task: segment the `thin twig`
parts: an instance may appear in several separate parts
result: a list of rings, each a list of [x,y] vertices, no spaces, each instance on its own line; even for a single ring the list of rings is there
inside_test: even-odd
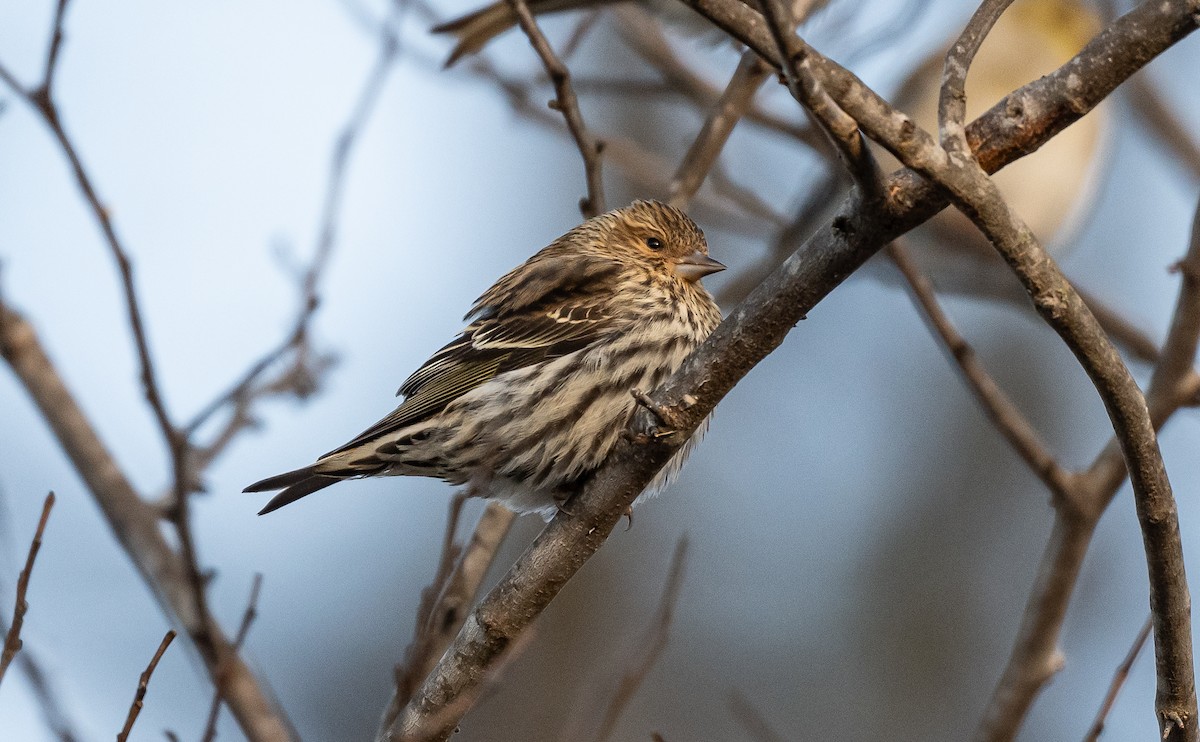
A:
[[[462,510],[467,498],[467,491],[462,491],[455,494],[449,502],[447,518],[438,565],[432,580],[422,591],[418,607],[413,637],[405,651],[404,660],[394,669],[395,685],[391,707],[395,711],[385,712],[384,720],[391,718],[407,701],[428,672],[427,664],[430,656],[436,656],[445,649],[434,646],[436,630],[439,599],[445,592],[455,565],[458,561],[462,551],[455,539],[459,526]]]
[[[0,684],[10,664],[22,647],[20,634],[28,607],[26,596],[34,564],[42,543],[42,539],[51,509],[55,501],[55,493],[49,492],[45,499],[41,515],[29,548],[25,565],[17,577],[16,596],[13,618],[6,634],[2,652],[0,652]]]
[[[940,144],[949,152],[970,156],[971,150],[966,138],[966,112],[967,102],[965,88],[969,68],[986,37],[1012,0],[983,0],[958,38],[946,52],[938,105],[938,129]]]
[[[233,689],[227,700],[247,738],[260,742],[290,739],[295,737],[285,715],[266,686],[231,649],[228,642],[210,615],[199,612],[181,555],[168,544],[155,511],[138,494],[70,392],[30,323],[0,299],[0,353],[37,407],[94,498],[117,539],[168,616],[187,630],[215,683],[217,667],[234,678],[228,686]]]
[[[668,642],[670,629],[683,580],[688,548],[687,536],[681,536],[677,542],[668,570],[667,577],[656,613],[631,656],[628,669],[623,673],[606,709],[603,719],[593,738],[597,742],[602,742],[610,737],[622,713],[660,657]]]
[[[751,738],[757,742],[786,742],[786,738],[774,730],[763,714],[752,701],[739,691],[735,690],[730,693],[728,705],[730,711],[734,718],[738,720]]]
[[[52,92],[52,75],[56,68],[62,36],[61,26],[66,7],[65,1],[57,6],[45,70],[48,76],[33,90],[24,90],[0,65],[0,74],[41,116],[69,163],[76,182],[102,234],[109,253],[117,269],[124,300],[127,321],[134,343],[143,393],[166,446],[172,471],[171,515],[177,529],[189,584],[195,594],[194,599],[202,614],[207,613],[205,582],[199,568],[192,536],[187,525],[187,494],[194,479],[189,470],[189,443],[182,431],[175,426],[167,409],[155,366],[128,252],[118,236],[110,212],[99,195],[71,139],[64,129]],[[207,626],[201,626],[201,633],[207,632]]]
[[[52,31],[43,68],[42,81],[34,94],[49,98],[55,77],[61,45],[64,37],[63,28],[64,18],[69,0],[58,0],[52,25]]]
[[[1134,76],[1129,82],[1126,91],[1129,97],[1129,105],[1137,119],[1152,133],[1158,144],[1167,150],[1171,162],[1186,169],[1193,181],[1200,180],[1200,144],[1197,140],[1195,128],[1182,122],[1147,72]]]
[[[27,647],[18,656],[16,662],[24,674],[31,692],[39,705],[45,725],[59,742],[79,742],[84,738],[75,730],[76,726],[63,709],[61,703],[41,665]]]
[[[1100,737],[1103,731],[1107,716],[1113,707],[1123,685],[1149,637],[1153,626],[1153,617],[1148,615],[1125,657],[1115,670],[1114,674],[1104,700],[1091,727],[1084,737],[1084,742],[1096,742]]]
[[[149,681],[160,660],[176,635],[175,630],[168,630],[148,665],[140,676],[134,698],[129,710],[123,729],[117,734],[117,742],[126,742],[134,724],[143,707]]]
[[[901,241],[895,241],[887,249],[888,254],[909,284],[914,301],[921,310],[922,314],[959,368],[963,377],[992,422],[1057,500],[1065,497],[1073,484],[1071,473],[1061,467],[1032,425],[988,372],[971,346],[955,327],[940,305],[931,282],[918,268]]]
[[[260,573],[256,573],[253,578],[251,590],[243,616],[233,644],[233,653],[240,653],[250,628],[257,616],[257,606],[264,576]],[[214,692],[204,730],[201,738],[203,742],[210,742],[216,738],[217,731],[216,727],[220,709],[224,694],[224,677],[218,672],[218,677],[214,685]]]
[[[675,438],[641,443],[623,439],[572,504],[573,516],[558,515],[478,606],[429,678],[389,731],[392,738],[446,739],[469,707],[447,716],[443,710],[477,691],[479,680],[505,648],[528,633],[529,626],[569,579],[603,543],[628,506],[676,452],[690,430]],[[851,195],[836,215],[759,286],[653,396],[661,403],[676,405],[693,430],[744,375],[779,345],[801,317],[890,240],[933,215],[948,203],[938,189],[907,170],[890,177],[884,190],[888,200],[875,209],[860,209],[857,195]],[[983,167],[992,172],[1033,150],[1099,103],[1123,80],[1194,29],[1196,21],[1187,6],[1151,4],[1119,19],[1101,36],[1101,43],[1087,46],[1073,61],[1013,94],[1034,97],[1039,105],[1025,107],[1023,125],[1013,127],[1011,112],[999,106],[972,123],[967,129]],[[778,56],[759,15],[743,4],[700,0],[686,2],[777,64]],[[847,104],[826,84],[831,96],[850,113]],[[1092,83],[1078,90],[1078,79]]]
[[[714,105],[721,95],[721,91],[687,66],[673,50],[656,17],[638,4],[618,5],[613,11],[620,21],[618,31],[633,51],[656,70],[673,91],[687,96],[697,107],[708,108]],[[816,147],[821,146],[821,137],[814,129],[788,120],[757,106],[751,106],[745,115],[745,120],[765,129]]]
[[[571,82],[569,70],[557,56],[537,24],[525,0],[508,0],[516,15],[518,23],[541,60],[555,89],[556,97],[550,106],[562,114],[583,160],[588,193],[580,202],[580,209],[586,219],[607,211],[601,170],[603,143],[595,139],[585,126]]]
[[[788,45],[796,24],[789,4],[783,0],[761,0],[760,5],[780,57],[784,60],[783,71],[784,81],[792,95],[814,119],[867,201],[882,201],[881,175],[877,162],[864,140],[855,120],[831,99],[816,76],[808,69],[809,61],[788,53]]]
[[[681,162],[669,186],[669,203],[679,208],[686,208],[688,203],[699,188],[719,156],[735,126],[751,107],[755,94],[769,75],[769,69],[757,55],[748,52],[743,55],[739,64],[721,96],[706,119],[701,130]]]
[[[465,546],[455,545],[454,538],[462,506],[468,494],[464,492],[452,499],[439,566],[434,580],[422,593],[414,637],[406,651],[404,662],[396,668],[396,681],[392,699],[382,718],[378,735],[383,740],[388,729],[436,664],[467,618],[484,577],[515,520],[515,514],[498,503],[488,503]]]

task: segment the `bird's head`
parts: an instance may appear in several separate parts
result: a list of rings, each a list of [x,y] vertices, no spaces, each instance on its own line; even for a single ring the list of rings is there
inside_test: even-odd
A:
[[[694,283],[706,275],[724,270],[725,266],[708,256],[708,248],[703,232],[683,211],[667,204],[655,201],[636,201],[628,206],[598,217],[606,228],[606,245],[623,260],[632,262],[649,269],[651,273],[670,276]]]

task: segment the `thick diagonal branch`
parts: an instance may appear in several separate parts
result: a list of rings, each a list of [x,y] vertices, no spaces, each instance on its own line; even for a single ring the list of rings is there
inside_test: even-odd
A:
[[[176,617],[193,640],[211,673],[223,669],[224,697],[245,733],[252,740],[287,740],[295,738],[272,694],[265,692],[247,665],[241,660],[215,622],[197,606],[183,559],[169,546],[160,529],[156,511],[145,504],[117,464],[47,356],[32,326],[17,312],[0,302],[0,353],[41,412],[81,478],[91,492],[119,542],[171,616]]]
[[[722,397],[753,367],[780,344],[794,325],[836,286],[890,240],[927,219],[946,205],[946,197],[915,173],[906,170],[891,177],[885,187],[886,200],[863,209],[860,195],[853,193],[834,218],[771,274],[655,394],[656,401],[675,408],[683,424],[678,435],[640,443],[624,440],[573,504],[574,516],[554,519],[476,610],[429,678],[389,731],[390,739],[446,739],[467,709],[455,706],[454,713],[444,713],[460,698],[474,690],[503,651],[520,637],[566,582],[603,543],[628,506]],[[968,126],[968,139],[985,169],[993,171],[1031,151],[1096,105],[1127,77],[1196,28],[1194,10],[1181,4],[1143,6],[1118,21],[1067,65],[1009,96],[1031,102],[1018,112],[999,105]],[[688,4],[704,13],[720,14],[721,25],[776,65],[779,58],[760,15],[741,3],[710,0],[688,0]]]
[[[970,158],[943,150],[931,137],[885,103],[848,72],[799,42],[798,52],[818,58],[817,67],[837,101],[858,120],[865,131],[903,161],[950,191],[955,204],[983,231],[1018,276],[1045,321],[1060,335],[1091,379],[1106,408],[1128,467],[1145,546],[1150,582],[1150,601],[1155,620],[1155,643],[1158,672],[1157,712],[1164,739],[1198,739],[1196,727],[1196,708],[1190,623],[1190,602],[1175,504],[1146,400],[1113,345],[1083,301],[1027,227],[1006,205],[994,184]],[[1081,511],[1078,517],[1095,519],[1099,514],[1086,511],[1091,503],[1075,501],[1069,505]]]

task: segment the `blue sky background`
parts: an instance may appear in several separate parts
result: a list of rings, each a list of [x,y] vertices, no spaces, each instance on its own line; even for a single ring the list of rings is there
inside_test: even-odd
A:
[[[748,738],[727,705],[732,690],[747,696],[787,739],[944,739],[973,728],[1004,663],[1052,520],[1045,492],[990,427],[901,290],[855,277],[834,293],[722,403],[711,433],[670,491],[639,509],[633,530],[618,531],[538,623],[536,640],[463,726],[460,740],[549,739],[583,709],[597,709],[621,660],[652,617],[676,538],[687,533],[692,553],[668,649],[623,718],[614,739],[722,740]],[[334,256],[322,284],[316,341],[341,359],[312,401],[263,406],[261,428],[244,435],[205,477],[209,494],[195,499],[195,527],[204,565],[216,570],[211,605],[227,627],[235,627],[256,571],[266,580],[246,655],[268,680],[307,740],[360,739],[373,732],[410,633],[419,592],[434,572],[450,488],[434,480],[396,479],[345,484],[264,519],[254,516],[264,499],[239,493],[247,482],[307,463],[390,411],[399,381],[460,328],[460,316],[491,281],[577,222],[583,170],[568,138],[520,118],[491,86],[460,71],[441,73],[405,54],[439,58],[445,49],[409,22],[402,54],[350,161]],[[300,262],[312,252],[333,142],[376,55],[375,40],[338,1],[98,4],[77,0],[71,5],[55,92],[65,122],[132,257],[158,370],[175,417],[186,419],[289,330],[297,296],[278,254]],[[111,737],[121,727],[139,675],[168,626],[18,382],[0,372],[0,605],[6,607],[46,490],[60,495],[32,581],[24,637],[84,740]],[[147,494],[164,488],[167,457],[142,397],[115,270],[62,156],[39,119],[9,90],[0,93],[0,291],[31,319],[71,388],[134,483]],[[1182,254],[1198,183],[1136,127],[1128,108],[1117,106],[1105,182],[1065,268],[1156,337],[1162,337],[1177,287],[1165,268]],[[1022,739],[1079,739],[1146,613],[1146,570],[1128,489],[1107,513],[1086,564],[1063,636],[1067,665],[1040,698]],[[1067,351],[1028,311],[952,298],[951,313],[1067,466],[1084,467],[1111,433],[1099,402]],[[179,642],[159,665],[133,739],[198,738],[210,695],[201,665]],[[782,211],[792,207],[796,182],[816,176],[811,160],[788,143],[739,129],[728,169]],[[1200,569],[1200,422],[1184,411],[1162,436],[1193,575]],[[682,152],[701,121],[668,105],[583,95],[584,116]],[[870,82],[886,86],[972,4],[943,1],[854,67]],[[0,11],[0,60],[25,82],[39,75],[54,3],[10,3]],[[1188,39],[1151,68],[1193,133],[1200,130],[1197,41]],[[1153,661],[1143,656],[1110,718],[1110,740],[1153,735]],[[0,725],[7,740],[50,740],[18,671],[0,687]],[[753,262],[765,243],[702,223],[730,276]],[[579,59],[606,69],[635,67],[603,21]],[[733,50],[685,40],[721,85],[738,60]],[[495,47],[505,69],[533,71],[537,60],[512,34]],[[852,54],[831,22],[811,29],[818,48]],[[498,562],[508,564],[541,523],[525,517]],[[611,198],[660,195],[631,189],[610,166]],[[855,27],[886,27],[888,3],[876,3],[877,13]],[[765,93],[773,109],[795,116],[777,89]],[[548,33],[566,34],[571,19],[546,21]],[[224,718],[220,739],[240,739],[235,724]]]

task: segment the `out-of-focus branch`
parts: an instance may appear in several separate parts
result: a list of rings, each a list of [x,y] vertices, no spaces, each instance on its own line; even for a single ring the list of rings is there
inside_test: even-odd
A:
[[[175,630],[168,630],[148,665],[140,676],[135,695],[122,730],[117,735],[117,742],[126,742],[134,724],[144,704],[144,699],[147,692],[149,681],[160,660],[176,635]]]
[[[257,616],[257,606],[263,580],[262,573],[255,573],[244,613],[233,643],[233,653],[239,654],[249,633],[250,628]],[[214,684],[213,697],[204,730],[201,738],[202,742],[212,742],[216,737],[216,730],[219,712],[223,698],[223,683],[219,681]]]
[[[602,742],[610,738],[620,716],[660,657],[667,645],[675,609],[682,586],[687,555],[688,542],[686,536],[678,539],[669,567],[661,598],[653,620],[649,624],[630,657],[628,669],[623,673],[598,729],[592,738],[596,742]],[[568,737],[564,739],[573,740],[577,737]]]
[[[929,279],[918,268],[901,241],[895,241],[887,248],[889,256],[899,269],[909,285],[922,314],[959,368],[968,385],[992,422],[1027,464],[1057,499],[1064,498],[1072,484],[1072,475],[1060,466],[1032,425],[988,372],[969,343],[960,334],[942,308]]]
[[[614,7],[614,12],[620,20],[619,32],[630,48],[659,73],[671,90],[686,95],[697,108],[708,108],[715,104],[722,94],[721,90],[709,83],[684,63],[674,51],[655,17],[645,9],[635,4]],[[751,105],[743,117],[758,126],[818,148],[822,144],[820,135],[814,129],[789,121],[758,106]]]
[[[739,691],[734,690],[730,695],[728,706],[732,716],[740,722],[747,733],[755,742],[786,742],[786,738],[775,730],[752,701]]]
[[[583,160],[588,193],[580,202],[580,210],[586,219],[607,211],[602,176],[602,158],[603,144],[591,134],[584,123],[570,78],[569,70],[557,56],[537,24],[525,0],[508,0],[516,14],[518,24],[529,39],[531,45],[540,58],[555,89],[556,97],[550,106],[562,114]]]
[[[8,628],[0,655],[0,683],[2,683],[8,667],[21,649],[22,645],[20,634],[28,607],[26,596],[33,566],[42,543],[42,539],[51,509],[55,501],[54,493],[50,492],[45,499],[41,515],[28,551],[26,562],[17,579],[15,604],[12,622]]]
[[[796,323],[848,275],[889,241],[934,214],[947,203],[936,187],[907,170],[891,177],[883,190],[886,200],[869,209],[861,208],[862,198],[854,192],[836,216],[758,287],[654,395],[656,401],[673,409],[680,425],[675,436],[623,440],[573,503],[574,516],[558,515],[476,609],[426,682],[389,731],[390,739],[446,739],[467,709],[444,712],[461,698],[477,692],[479,679],[509,645],[526,635],[529,626],[573,574],[600,547],[625,510],[733,385],[781,342]],[[1031,151],[1096,105],[1123,80],[1196,27],[1193,10],[1179,3],[1145,5],[1119,20],[1064,67],[1013,93],[1017,99],[1028,96],[1039,104],[1024,106],[1017,116],[1002,103],[968,126],[968,138],[986,169],[995,170]],[[779,61],[760,15],[741,3],[688,0],[688,4],[709,16],[719,16],[721,25],[770,60]],[[853,115],[849,103],[826,83],[825,87],[837,103]]]
[[[1077,293],[1023,223],[1008,208],[982,169],[961,157],[950,156],[909,120],[897,113],[849,73],[798,41],[797,52],[812,56],[827,88],[868,134],[908,165],[948,189],[955,204],[983,231],[1021,280],[1043,319],[1061,336],[1091,379],[1106,408],[1127,462],[1146,551],[1154,618],[1159,691],[1156,708],[1164,739],[1197,739],[1196,710],[1190,627],[1190,604],[1174,500],[1146,401],[1116,350]],[[1084,508],[1092,503],[1071,501],[1068,508]]]
[[[1107,717],[1136,660],[1147,641],[1153,626],[1153,616],[1148,616],[1125,657],[1115,670],[1114,675],[1104,700],[1091,727],[1084,737],[1084,742],[1097,742],[1103,732]]]
[[[464,623],[475,600],[481,583],[515,520],[516,514],[496,502],[488,502],[469,540],[463,547],[456,546],[454,537],[466,492],[452,499],[440,564],[435,579],[423,592],[414,637],[406,652],[405,660],[396,670],[396,682],[393,696],[382,718],[379,736],[383,739],[387,730],[433,668]]]
[[[28,683],[31,691],[39,706],[45,723],[53,736],[59,742],[81,742],[82,736],[75,731],[75,725],[64,710],[45,672],[28,648],[26,648],[18,656],[16,660]]]
[[[679,208],[685,208],[713,167],[735,126],[751,107],[755,94],[769,75],[769,68],[754,54],[747,52],[742,58],[725,90],[705,121],[704,125],[681,162],[669,186],[669,203]]]
[[[1167,150],[1172,161],[1187,170],[1193,181],[1200,180],[1200,144],[1197,140],[1195,129],[1184,124],[1170,106],[1146,72],[1132,78],[1128,84],[1129,104],[1136,117],[1154,136],[1158,144]]]
[[[28,393],[93,496],[117,538],[169,616],[179,622],[193,640],[215,683],[217,668],[223,668],[226,700],[248,738],[259,742],[294,739],[281,709],[241,659],[232,653],[231,646],[211,617],[199,610],[181,556],[169,546],[159,527],[157,512],[140,498],[71,394],[42,347],[31,324],[0,299],[0,353]]]

